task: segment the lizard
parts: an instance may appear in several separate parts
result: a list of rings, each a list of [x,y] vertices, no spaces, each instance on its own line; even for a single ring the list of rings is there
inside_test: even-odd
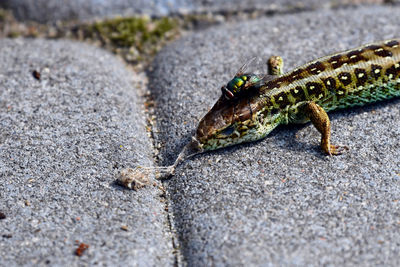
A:
[[[283,61],[281,57],[273,56],[268,60],[269,75],[258,75],[251,73],[244,73],[243,67],[226,85],[221,88],[222,94],[214,105],[199,122],[196,133],[178,156],[174,164],[166,167],[140,168],[144,170],[157,169],[157,178],[164,178],[173,174],[177,165],[184,160],[195,154],[226,147],[246,142],[256,141],[265,137],[279,125],[283,124],[311,122],[321,134],[321,140],[320,145],[323,152],[330,156],[342,154],[349,147],[330,144],[331,131],[330,122],[327,112],[371,103],[400,96],[400,39],[392,39],[368,44],[352,49],[319,58],[283,74]],[[125,179],[122,183],[129,187],[129,179]]]
[[[244,94],[237,97],[228,97],[223,93],[211,110],[203,117],[198,125],[195,138],[198,142],[199,148],[203,150],[212,150],[245,142],[258,140],[265,137],[280,124],[299,123],[311,122],[321,134],[321,148],[327,155],[339,155],[348,148],[344,146],[332,145],[330,141],[330,121],[327,112],[375,102],[400,96],[400,39],[393,39],[380,42],[372,43],[356,48],[317,59],[284,74],[278,69],[276,78],[269,78],[260,85],[249,87]]]

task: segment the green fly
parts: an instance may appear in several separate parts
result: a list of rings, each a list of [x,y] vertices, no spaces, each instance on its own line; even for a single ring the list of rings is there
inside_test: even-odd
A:
[[[256,89],[264,83],[262,81],[265,76],[264,74],[258,74],[252,73],[247,71],[250,65],[255,61],[256,57],[254,57],[241,67],[235,75],[226,85],[221,87],[222,94],[228,99],[233,99],[245,94],[254,89]]]

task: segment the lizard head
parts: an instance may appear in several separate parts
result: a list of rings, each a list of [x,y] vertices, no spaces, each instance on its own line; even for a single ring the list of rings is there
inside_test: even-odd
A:
[[[272,115],[266,104],[256,96],[250,97],[243,97],[236,99],[232,99],[228,100],[223,94],[212,108],[201,120],[198,126],[195,139],[199,142],[199,146],[204,150],[213,150],[241,143],[246,142],[254,141],[264,137],[277,126],[273,123],[277,118],[273,116],[265,116],[265,109],[268,115]]]

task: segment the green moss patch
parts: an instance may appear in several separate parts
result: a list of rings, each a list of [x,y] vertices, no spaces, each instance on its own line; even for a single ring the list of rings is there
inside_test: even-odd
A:
[[[129,17],[127,18],[118,18],[102,21],[79,27],[81,32],[81,36],[86,39],[98,40],[104,46],[121,55],[129,62],[136,63],[153,56],[165,43],[178,35],[178,23],[175,19],[166,17],[157,19],[152,19],[145,17]]]

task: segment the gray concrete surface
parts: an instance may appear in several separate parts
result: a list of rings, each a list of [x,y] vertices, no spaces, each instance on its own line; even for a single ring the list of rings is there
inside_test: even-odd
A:
[[[399,266],[400,206],[400,99],[331,114],[333,135],[332,142],[349,145],[350,151],[344,155],[330,158],[322,154],[319,148],[319,134],[312,125],[280,127],[264,140],[200,155],[178,167],[176,176],[166,182],[174,219],[174,227],[178,231],[183,255],[189,266],[354,266]],[[189,139],[198,121],[219,97],[221,85],[225,84],[245,61],[257,55],[265,59],[274,54],[283,56],[287,70],[320,56],[358,46],[365,43],[399,36],[400,23],[398,19],[400,8],[375,7],[343,10],[322,11],[281,16],[222,26],[190,35],[166,47],[156,58],[150,78],[150,87],[155,97],[158,122],[157,142],[161,149],[161,164],[171,163],[182,147]]]
[[[233,0],[235,1],[225,0],[212,1],[206,0],[150,0],[152,1],[141,0],[78,0],[1,0],[0,5],[14,11],[15,16],[21,20],[33,20],[41,22],[53,22],[59,20],[69,20],[73,19],[86,20],[97,18],[113,17],[118,15],[125,16],[130,16],[140,14],[144,14],[154,16],[159,16],[175,14],[202,13],[212,12],[221,13],[254,12],[288,12],[298,9],[307,10],[320,8],[335,7],[346,5],[354,5],[374,3],[383,3],[383,0],[326,0],[322,1],[314,0],[304,0],[300,1],[292,0],[255,0],[249,1]]]
[[[169,266],[173,265],[172,242],[162,193],[152,179],[151,185],[136,191],[126,190],[114,184],[117,172],[123,168],[138,165],[152,165],[151,145],[145,129],[145,119],[137,88],[143,86],[135,73],[127,70],[125,65],[106,51],[87,45],[69,41],[13,40],[2,39],[0,43],[0,210],[7,218],[0,220],[0,266],[79,266],[90,265],[119,266]],[[90,248],[80,257],[75,256],[74,252],[78,245],[75,240],[88,244]],[[35,69],[41,73],[41,80],[34,79],[32,73]]]

